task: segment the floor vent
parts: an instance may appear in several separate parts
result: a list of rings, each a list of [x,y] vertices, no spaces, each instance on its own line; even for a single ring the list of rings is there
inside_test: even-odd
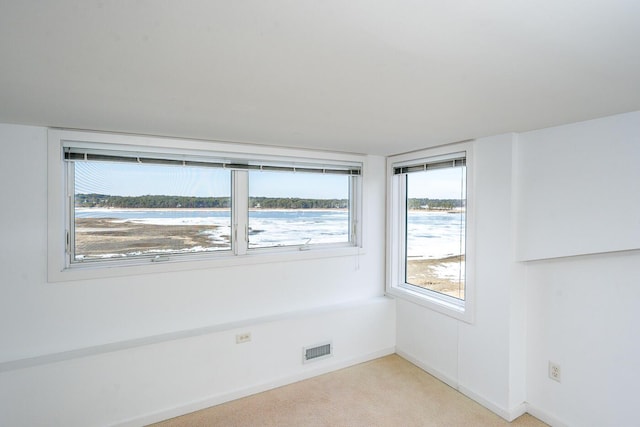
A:
[[[332,355],[332,343],[326,343],[311,347],[307,347],[303,348],[303,363],[317,360],[328,357]]]

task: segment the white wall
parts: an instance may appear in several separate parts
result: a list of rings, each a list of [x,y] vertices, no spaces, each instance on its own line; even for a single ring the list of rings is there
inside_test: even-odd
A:
[[[517,167],[520,181],[518,251],[518,258],[525,261],[633,249],[640,249],[640,197],[637,190],[640,179],[640,111],[519,134],[519,162]]]
[[[512,176],[512,157],[517,135],[508,134],[477,140],[474,144],[474,154],[476,217],[476,296],[475,319],[472,324],[457,320],[405,301],[397,301],[397,351],[417,364],[506,418],[512,418],[524,412],[525,389],[523,360],[513,359],[513,355],[523,356],[525,347],[523,294],[525,285],[518,278],[519,267],[513,263],[514,241],[513,237]]]
[[[527,303],[527,398],[531,412],[556,425],[587,426],[625,426],[638,425],[636,402],[638,385],[640,381],[640,336],[638,332],[640,292],[640,251],[627,249],[640,247],[640,194],[637,175],[640,158],[640,112],[636,112],[553,128],[522,135],[519,163],[530,169],[533,158],[542,172],[551,169],[547,164],[565,164],[565,177],[555,175],[555,189],[549,200],[558,200],[564,193],[571,203],[580,202],[578,207],[559,209],[560,224],[570,222],[564,231],[555,235],[539,229],[547,220],[534,221],[522,216],[521,231],[527,237],[537,234],[546,240],[546,250],[542,245],[532,244],[529,252],[548,259],[526,263]],[[521,210],[530,205],[547,185],[545,177],[534,194],[522,190]],[[549,360],[561,365],[561,384],[550,380],[547,372]],[[561,145],[552,158],[539,138],[541,134]],[[556,256],[569,248],[574,253],[601,253],[571,257]],[[566,240],[577,232],[580,236],[574,243]],[[608,164],[606,168],[584,166]]]
[[[105,425],[156,413],[200,401],[209,403],[238,395],[238,391],[260,389],[305,376],[314,371],[331,369],[393,351],[395,340],[393,301],[382,297],[384,270],[384,238],[384,158],[369,155],[365,183],[365,252],[358,257],[331,258],[102,279],[47,283],[47,235],[46,128],[0,124],[0,144],[3,148],[0,169],[3,206],[0,212],[1,257],[0,340],[0,425]],[[301,365],[301,348],[331,338],[336,350],[334,357],[314,366]],[[255,341],[240,348],[228,337],[248,327]],[[261,360],[249,349],[265,355]]]
[[[640,252],[631,252],[596,255],[536,262],[527,266],[528,304],[529,302],[527,396],[532,413],[541,415],[556,425],[585,426],[627,426],[638,425],[637,400],[640,381],[640,336],[638,332],[640,292]],[[561,364],[561,383],[552,382],[547,376],[548,360]]]

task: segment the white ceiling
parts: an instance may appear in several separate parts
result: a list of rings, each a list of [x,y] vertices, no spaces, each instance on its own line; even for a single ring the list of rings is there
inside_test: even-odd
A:
[[[31,124],[302,147],[375,154],[392,154],[471,138],[544,127],[640,109],[640,1],[636,0],[421,0],[330,0],[128,1],[62,0],[54,1],[0,0],[0,122]]]

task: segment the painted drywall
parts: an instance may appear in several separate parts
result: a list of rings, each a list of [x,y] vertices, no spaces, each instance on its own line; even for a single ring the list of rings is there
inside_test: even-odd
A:
[[[520,134],[519,160],[520,190],[518,256],[521,261],[635,249],[640,248],[640,194],[637,190],[640,179],[640,111]]]
[[[3,409],[0,413],[0,424],[10,426],[62,426],[141,425],[169,418],[236,398],[387,354],[393,353],[395,311],[393,301],[383,298],[376,298],[367,302],[260,324],[248,325],[243,328],[164,342],[0,373],[0,397]],[[333,346],[333,357],[306,364],[302,364],[302,347],[321,343],[330,340]],[[250,331],[252,339],[249,343],[236,344],[234,335]]]
[[[638,332],[638,303],[640,299],[640,274],[637,267],[640,262],[640,252],[604,254],[535,262],[527,266],[528,331],[527,398],[532,411],[555,425],[584,426],[627,426],[638,425],[637,405],[638,385],[640,381],[640,336]],[[548,361],[558,363],[561,368],[561,383],[548,379]]]
[[[474,189],[476,193],[475,222],[476,226],[475,271],[476,293],[475,321],[471,324],[463,322],[459,324],[458,356],[459,370],[458,384],[461,390],[470,395],[475,395],[509,414],[518,411],[525,399],[524,363],[518,369],[511,359],[512,352],[523,352],[526,344],[524,337],[524,321],[513,314],[525,312],[518,294],[524,292],[524,285],[513,262],[514,238],[514,219],[512,206],[513,182],[512,158],[517,136],[512,133],[478,140],[474,148],[476,168]]]
[[[640,273],[637,267],[640,261],[640,250],[622,250],[640,246],[640,194],[637,189],[640,154],[640,113],[637,112],[559,127],[524,135],[520,139],[518,162],[528,172],[538,163],[549,158],[548,141],[552,141],[561,160],[568,160],[572,151],[575,158],[563,166],[563,176],[556,176],[555,188],[549,195],[550,205],[563,195],[575,206],[560,211],[558,223],[549,224],[548,213],[536,226],[549,225],[549,230],[529,229],[536,222],[524,214],[517,229],[528,246],[534,232],[539,232],[541,239],[549,240],[546,245],[530,245],[531,254],[542,254],[546,257],[561,254],[604,252],[596,254],[568,257],[561,256],[525,263],[527,295],[527,399],[532,413],[555,425],[588,426],[629,426],[638,424],[635,399],[640,378],[640,336],[637,331]],[[527,209],[539,202],[540,193],[550,187],[547,178],[541,176],[536,187],[526,176],[519,193],[520,209]],[[549,360],[561,365],[561,383],[548,378]],[[568,245],[565,238],[581,234],[574,242]],[[548,232],[559,232],[557,238],[548,236]],[[602,202],[593,203],[591,197]],[[564,225],[568,230],[559,230]]]
[[[475,253],[477,258],[475,275],[476,291],[475,320],[471,323],[463,322],[408,302],[397,300],[397,351],[417,364],[506,418],[512,418],[523,411],[524,393],[524,363],[517,370],[511,367],[510,357],[514,352],[521,355],[525,346],[523,320],[512,312],[523,313],[524,307],[517,306],[523,301],[512,291],[518,280],[513,261],[512,172],[512,151],[516,141],[516,135],[508,134],[474,141],[474,180],[476,227]]]
[[[389,314],[393,301],[385,299],[381,306],[365,304],[369,309],[343,312],[339,307],[383,298],[384,246],[373,244],[384,240],[384,158],[367,156],[368,167],[364,180],[365,206],[364,241],[370,243],[359,256],[298,261],[86,280],[47,283],[47,229],[47,144],[45,127],[0,125],[0,143],[4,149],[0,161],[0,180],[4,202],[0,214],[1,256],[2,268],[0,310],[2,405],[10,408],[22,405],[14,396],[34,395],[30,409],[12,413],[11,425],[20,425],[21,415],[40,418],[28,418],[21,424],[38,425],[49,414],[55,425],[90,425],[111,424],[146,413],[163,411],[189,400],[194,401],[300,375],[300,347],[334,337],[342,353],[333,359],[334,367],[389,350],[395,343],[394,316]],[[209,330],[204,339],[183,332],[239,324],[268,329],[259,346],[271,356],[250,368],[246,357],[232,358],[236,347],[219,344],[226,336],[224,330]],[[151,390],[162,378],[184,390],[192,386],[181,382],[171,372],[177,365],[185,378],[197,377],[204,369],[242,373],[232,379],[224,376],[185,394],[166,390],[166,399]],[[302,333],[297,326],[312,323],[317,309],[324,309],[327,326],[313,324],[313,333]],[[207,341],[211,359],[191,363],[200,357],[201,340]],[[148,398],[118,400],[124,395],[117,388],[126,383],[128,393]],[[379,328],[390,322],[392,331],[367,329],[362,326],[365,321]],[[139,344],[150,338],[161,336],[170,340],[145,346]],[[143,354],[149,369],[136,375],[133,368],[144,364],[137,354]],[[268,368],[278,358],[288,361],[271,372]],[[82,405],[74,405],[72,398],[87,395]],[[282,339],[297,336],[290,346],[282,345]],[[49,401],[62,404],[55,411]],[[295,346],[295,357],[288,354]],[[95,418],[86,418],[95,411]]]

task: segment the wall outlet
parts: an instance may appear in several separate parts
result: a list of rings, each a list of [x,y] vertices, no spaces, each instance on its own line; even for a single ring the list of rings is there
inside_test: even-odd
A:
[[[251,341],[251,333],[249,332],[244,332],[246,333],[237,334],[236,337],[236,342],[237,344],[246,343]]]
[[[548,370],[548,374],[549,378],[558,382],[561,382],[561,369],[559,364],[549,361]]]

